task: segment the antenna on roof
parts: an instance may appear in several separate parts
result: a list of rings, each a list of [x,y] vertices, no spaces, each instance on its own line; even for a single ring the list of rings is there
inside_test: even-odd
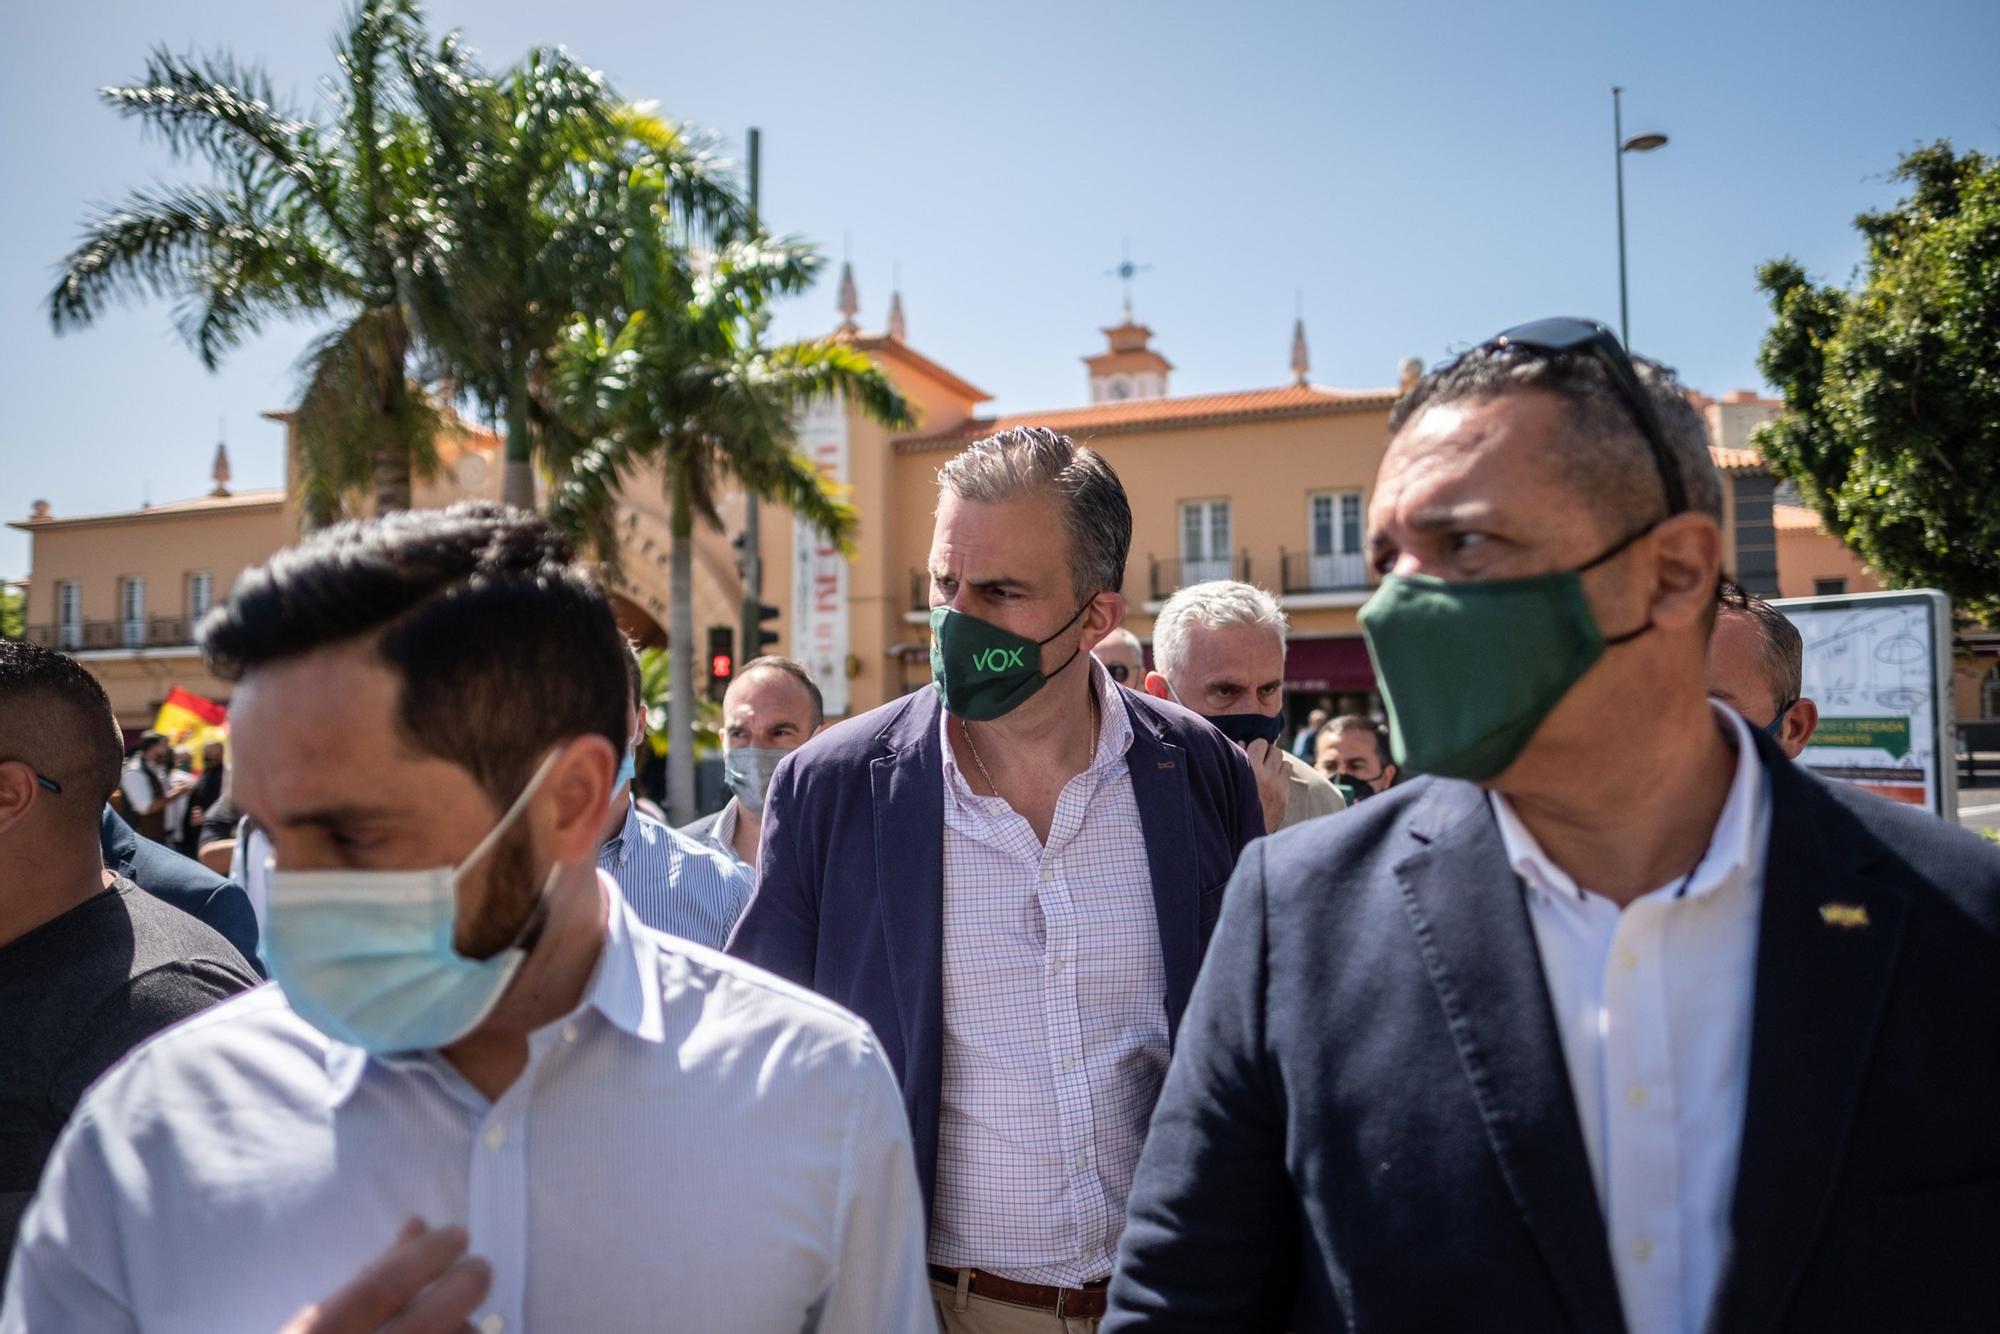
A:
[[[1130,257],[1130,242],[1128,237],[1123,242],[1123,259],[1116,268],[1106,271],[1106,275],[1120,278],[1123,289],[1123,313],[1127,324],[1133,321],[1133,312],[1131,288],[1132,278],[1139,273],[1150,271],[1154,267],[1150,264],[1135,264]]]

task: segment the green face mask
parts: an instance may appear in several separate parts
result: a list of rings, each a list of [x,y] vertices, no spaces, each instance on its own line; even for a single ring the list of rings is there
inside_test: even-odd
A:
[[[1652,628],[1650,620],[1638,629],[1607,640],[1584,596],[1580,575],[1618,555],[1652,528],[1647,526],[1580,567],[1532,577],[1499,581],[1448,581],[1430,576],[1389,574],[1358,614],[1387,706],[1393,759],[1405,771],[1484,781],[1501,773],[1517,758],[1548,713],[1610,646],[1629,642]]]
[[[1040,690],[1049,678],[1065,669],[1081,652],[1081,646],[1053,672],[1045,675],[1040,669],[1040,649],[1069,629],[1091,603],[1087,598],[1067,622],[1048,638],[1038,641],[1026,639],[988,622],[944,606],[931,609],[933,686],[948,712],[966,721],[989,721],[1007,714]]]

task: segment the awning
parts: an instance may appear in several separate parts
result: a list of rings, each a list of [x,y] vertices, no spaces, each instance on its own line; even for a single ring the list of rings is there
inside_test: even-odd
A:
[[[1375,675],[1363,638],[1356,636],[1308,639],[1294,638],[1288,641],[1285,668],[1285,685],[1288,692],[1367,693],[1377,689]]]

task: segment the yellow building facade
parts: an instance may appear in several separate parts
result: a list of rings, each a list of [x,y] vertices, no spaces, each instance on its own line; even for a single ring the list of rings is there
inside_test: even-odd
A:
[[[1375,583],[1365,557],[1365,515],[1399,385],[1334,389],[1309,380],[1303,328],[1295,330],[1289,379],[1269,387],[1182,397],[1171,392],[1172,365],[1129,314],[1083,362],[1078,406],[994,416],[980,414],[988,393],[920,352],[905,338],[898,300],[888,333],[862,333],[849,310],[836,336],[869,355],[917,408],[918,428],[894,434],[835,404],[818,404],[802,417],[799,443],[827,475],[849,487],[860,521],[852,560],[797,526],[785,511],[765,505],[761,518],[762,601],[776,608],[777,651],[804,659],[823,683],[830,717],[850,716],[929,683],[926,561],[940,465],[975,438],[1019,424],[1057,428],[1100,452],[1118,472],[1131,502],[1135,530],[1124,584],[1130,629],[1150,644],[1155,613],[1178,586],[1213,578],[1243,578],[1275,593],[1292,623],[1286,678],[1294,716],[1321,702],[1345,709],[1367,704],[1375,686],[1355,616]],[[123,725],[142,729],[174,684],[226,703],[229,687],[208,675],[192,645],[192,626],[242,572],[298,538],[298,515],[285,490],[230,493],[224,465],[209,496],[116,514],[64,516],[43,505],[17,527],[33,538],[26,617],[30,637],[71,650],[103,680]],[[1725,484],[1724,561],[1752,591],[1775,597],[1867,591],[1880,583],[1806,511],[1786,502],[1748,437],[1779,405],[1741,391],[1716,400],[1696,395]],[[618,568],[606,576],[623,628],[642,644],[664,644],[669,605],[667,500],[657,471],[628,478],[616,520]],[[734,642],[746,589],[734,538],[744,524],[741,493],[722,494],[723,531],[700,531],[693,550],[697,680],[707,677],[709,633],[725,636],[737,661],[756,650]],[[468,426],[440,444],[443,472],[415,489],[419,506],[497,495],[502,467],[498,439]],[[1979,717],[2000,706],[2000,643],[1960,670],[1958,716]]]

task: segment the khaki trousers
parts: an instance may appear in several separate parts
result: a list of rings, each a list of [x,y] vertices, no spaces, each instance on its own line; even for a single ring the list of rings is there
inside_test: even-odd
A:
[[[1099,1318],[1062,1317],[1050,1311],[1020,1306],[968,1293],[961,1298],[953,1286],[932,1280],[931,1287],[938,1315],[940,1334],[1097,1334]]]

